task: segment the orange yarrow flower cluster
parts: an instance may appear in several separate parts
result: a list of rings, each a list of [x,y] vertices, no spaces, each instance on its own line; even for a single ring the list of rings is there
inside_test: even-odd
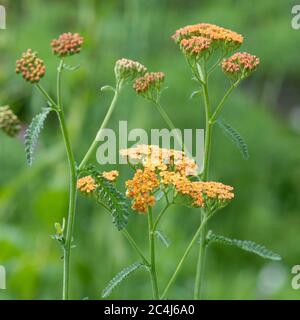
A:
[[[89,175],[81,178],[77,181],[77,189],[83,193],[87,194],[91,194],[97,187],[96,183],[93,177]]]
[[[180,41],[180,45],[182,50],[184,53],[189,55],[198,59],[207,53],[209,53],[209,50],[212,43],[211,39],[200,36],[193,36],[190,38],[185,38]]]
[[[222,68],[225,73],[231,76],[238,77],[242,76],[246,77],[246,76],[250,75],[251,72],[255,71],[256,68],[260,62],[259,58],[246,52],[237,52],[230,57],[226,59],[223,60],[222,64]]]
[[[137,76],[141,76],[145,74],[147,72],[147,68],[139,62],[124,58],[117,60],[115,66],[115,72],[117,79],[122,80],[132,80],[136,78]]]
[[[28,49],[27,51],[22,54],[21,58],[16,61],[16,69],[15,69],[17,74],[21,73],[24,79],[32,83],[36,83],[40,81],[40,79],[44,76],[46,69],[44,62],[39,57],[38,59],[37,53],[32,51],[32,49]]]
[[[154,192],[158,190],[159,187],[163,189],[170,187],[174,187],[175,191],[180,194],[189,198],[192,206],[205,208],[208,207],[215,210],[227,204],[234,196],[232,192],[233,188],[217,182],[190,181],[192,176],[197,176],[197,166],[193,159],[188,158],[182,151],[162,148],[152,145],[139,145],[133,148],[120,150],[120,154],[130,160],[142,165],[142,169],[137,169],[133,179],[126,182],[127,190],[127,196],[133,199],[132,209],[146,214],[148,206],[154,206],[155,202]]]
[[[113,170],[111,171],[107,171],[109,172],[104,171],[102,174],[103,177],[108,180],[112,182],[113,180],[114,182],[119,175],[119,172],[117,170]]]
[[[165,76],[163,72],[148,72],[142,77],[137,78],[134,83],[133,87],[137,94],[145,95],[150,94],[152,94],[154,89],[160,90],[162,85],[164,81]]]
[[[240,46],[243,42],[243,36],[229,29],[226,29],[213,24],[203,23],[193,25],[189,25],[179,29],[174,33],[172,37],[174,41],[180,44],[183,39],[190,39],[195,36],[196,37],[203,37],[211,40],[211,45],[214,47],[220,47],[229,50],[234,50]]]
[[[208,207],[216,209],[223,207],[226,203],[234,198],[233,189],[231,186],[225,185],[219,182],[190,181],[187,177],[183,176],[178,173],[166,171],[160,173],[162,183],[166,185],[173,185],[176,191],[182,195],[189,196],[192,200],[192,205],[198,207]]]
[[[173,149],[161,148],[155,145],[138,145],[132,148],[119,150],[122,157],[126,157],[129,162],[141,164],[144,168],[148,168],[154,171],[162,171],[171,170],[187,176],[196,176],[198,167],[194,160],[187,157],[183,151],[175,150]]]
[[[145,170],[138,169],[135,173],[133,179],[126,181],[126,185],[127,189],[126,196],[133,199],[132,205],[132,209],[142,213],[147,213],[148,207],[153,207],[155,203],[155,198],[153,192],[159,185],[159,181],[157,177],[156,173],[148,168],[143,169]]]
[[[53,39],[51,42],[51,46],[54,54],[59,56],[60,57],[64,57],[73,55],[79,53],[84,40],[82,36],[81,36],[77,33],[71,34],[73,33],[67,32],[69,33],[64,33],[60,35],[58,39]]]

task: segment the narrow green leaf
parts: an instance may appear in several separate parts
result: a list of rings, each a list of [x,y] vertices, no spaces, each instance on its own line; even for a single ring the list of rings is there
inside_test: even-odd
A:
[[[224,132],[227,137],[235,144],[240,151],[243,156],[244,159],[249,159],[249,153],[247,145],[245,141],[238,131],[237,131],[230,125],[226,123],[224,123],[220,118],[219,120],[218,118],[217,123],[221,129],[223,129]]]
[[[232,239],[221,235],[217,235],[209,231],[208,235],[207,236],[207,242],[208,244],[213,243],[220,243],[222,244],[234,246],[246,251],[251,252],[260,256],[267,259],[273,260],[277,260],[277,261],[282,259],[280,255],[271,251],[264,246],[248,240],[242,240]]]
[[[102,292],[102,298],[104,298],[108,297],[115,288],[132,273],[140,268],[140,267],[144,265],[140,262],[137,262],[125,268],[120,272],[110,281],[106,287]]]
[[[31,123],[26,131],[25,136],[25,149],[27,161],[29,165],[32,165],[34,151],[36,147],[41,130],[43,129],[44,123],[48,115],[51,110],[50,108],[44,108],[42,112],[37,115],[33,118]]]
[[[105,203],[109,209],[112,215],[112,221],[118,230],[122,230],[126,226],[128,222],[129,213],[129,209],[126,198],[121,192],[117,190],[114,184],[106,179],[91,165],[87,170],[92,175],[96,182],[98,186],[95,193],[97,201],[101,203]]]
[[[71,65],[64,64],[63,67],[65,70],[70,71],[75,71],[79,69],[80,68],[80,64],[73,66],[69,66]]]
[[[190,99],[192,99],[196,96],[198,95],[199,97],[202,93],[202,90],[195,90],[197,91],[193,91],[190,96]]]
[[[102,87],[99,89],[103,92],[110,91],[115,92],[115,88],[111,87],[113,86],[106,85]]]
[[[155,236],[160,240],[162,244],[166,246],[167,248],[169,247],[171,243],[169,239],[162,231],[156,230],[155,232]]]

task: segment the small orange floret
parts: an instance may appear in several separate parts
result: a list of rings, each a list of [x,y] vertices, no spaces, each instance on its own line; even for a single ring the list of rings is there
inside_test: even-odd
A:
[[[102,176],[106,179],[110,181],[115,181],[118,176],[119,176],[119,172],[117,170],[113,170],[111,171],[107,171],[109,172],[104,171],[102,174]]]
[[[91,176],[87,176],[80,178],[77,182],[77,189],[81,191],[82,193],[89,194],[93,192],[97,187],[97,186],[93,177]]]

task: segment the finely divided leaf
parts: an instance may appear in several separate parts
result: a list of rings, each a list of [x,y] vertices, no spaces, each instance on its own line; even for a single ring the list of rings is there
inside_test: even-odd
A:
[[[155,235],[161,242],[163,244],[167,247],[169,247],[171,243],[168,237],[162,232],[158,230],[156,230],[155,233]]]
[[[264,258],[272,260],[277,260],[277,261],[282,259],[280,255],[271,251],[262,245],[256,243],[252,241],[246,240],[241,240],[233,239],[219,235],[214,234],[210,231],[207,236],[207,240],[208,244],[215,242],[215,243],[219,243],[227,245],[235,246],[241,249],[258,255]]]
[[[38,141],[39,135],[42,129],[43,129],[44,123],[48,115],[51,110],[50,108],[44,108],[42,112],[37,115],[33,118],[31,123],[26,131],[25,136],[25,149],[27,161],[29,165],[32,165],[34,151]]]
[[[98,186],[96,190],[96,196],[97,200],[101,203],[105,203],[109,209],[112,215],[112,221],[118,230],[122,229],[127,225],[128,221],[129,214],[129,210],[126,197],[119,191],[116,188],[114,184],[106,179],[98,172],[91,166],[88,170],[95,180]]]
[[[219,120],[218,118],[217,123],[223,130],[227,137],[235,144],[242,154],[244,159],[249,159],[249,153],[247,145],[245,141],[238,131],[236,131],[233,127],[226,123],[224,123],[220,118]]]
[[[143,266],[143,263],[139,262],[137,262],[125,268],[120,272],[110,281],[106,287],[102,292],[102,298],[104,298],[108,297],[115,288],[125,279],[132,273],[137,270],[142,266]]]

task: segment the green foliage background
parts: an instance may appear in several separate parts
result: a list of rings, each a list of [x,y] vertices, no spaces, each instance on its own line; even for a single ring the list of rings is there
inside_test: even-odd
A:
[[[202,128],[203,120],[199,98],[188,99],[195,86],[183,57],[169,36],[179,27],[199,22],[211,22],[234,30],[246,36],[242,49],[260,56],[261,62],[258,71],[229,98],[222,116],[243,135],[249,145],[250,159],[245,162],[239,152],[216,127],[213,147],[212,178],[235,186],[236,199],[212,220],[210,227],[217,233],[240,239],[252,239],[281,254],[284,259],[280,262],[271,262],[234,248],[211,245],[207,259],[204,293],[206,299],[299,299],[300,292],[291,288],[291,267],[300,263],[299,248],[300,212],[300,135],[299,91],[300,85],[300,32],[291,28],[291,8],[295,1],[283,0],[274,1],[222,0],[126,0],[122,1],[70,0],[19,0],[1,2],[7,8],[7,30],[0,30],[0,99],[2,106],[9,103],[25,124],[46,104],[38,92],[14,73],[14,64],[21,52],[30,47],[37,51],[47,64],[47,75],[41,82],[53,93],[55,89],[55,77],[58,60],[51,53],[49,41],[64,31],[80,32],[86,39],[82,54],[70,59],[70,64],[81,63],[80,71],[64,74],[64,101],[71,137],[76,150],[77,159],[81,159],[105,114],[111,97],[109,93],[100,93],[99,87],[114,82],[113,66],[117,58],[126,57],[142,61],[151,71],[165,71],[168,89],[164,94],[162,101],[175,124],[181,128]],[[0,299],[59,299],[61,295],[62,262],[60,247],[48,236],[54,232],[53,224],[65,216],[68,203],[68,177],[67,164],[56,118],[50,115],[43,132],[33,167],[27,167],[22,139],[11,139],[0,133],[0,263],[7,269],[7,290],[0,290]],[[75,233],[76,248],[72,256],[71,285],[72,298],[100,299],[102,290],[111,278],[124,267],[136,261],[137,257],[125,240],[112,224],[111,220],[95,202],[79,195]],[[179,208],[169,212],[162,222],[161,228],[173,242],[168,249],[158,243],[158,274],[161,286],[165,285],[187,243],[191,239],[199,218],[198,211]],[[164,128],[165,124],[149,103],[136,95],[127,85],[109,124],[110,128],[117,128],[118,120],[128,120],[129,128]],[[131,299],[152,297],[147,274],[140,270],[114,291],[112,298]],[[183,299],[192,297],[196,255],[194,250],[171,291],[170,298]],[[146,221],[145,216],[132,214],[128,228],[146,250],[147,246]],[[218,71],[211,82],[212,98],[215,103],[220,99],[227,83],[222,73]],[[121,173],[120,188],[131,173],[125,166],[118,166]]]

